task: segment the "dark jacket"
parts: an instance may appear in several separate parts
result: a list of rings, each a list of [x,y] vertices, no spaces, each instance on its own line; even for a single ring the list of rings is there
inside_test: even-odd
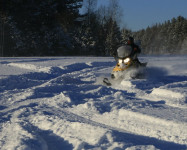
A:
[[[128,44],[126,45],[130,45],[132,49],[132,53],[131,51],[130,57],[134,58],[132,57],[135,55],[141,53],[141,50],[138,45],[137,45],[133,43],[132,44]]]

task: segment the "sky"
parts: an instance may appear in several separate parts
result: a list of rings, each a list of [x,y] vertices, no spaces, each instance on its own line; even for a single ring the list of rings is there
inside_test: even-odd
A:
[[[157,23],[163,23],[168,20],[170,20],[174,17],[176,18],[180,15],[186,18],[187,18],[187,0],[119,0],[119,5],[121,8],[123,16],[122,17],[122,26],[124,26],[133,31],[136,31],[147,28],[149,26],[155,25]],[[110,0],[98,0],[98,7],[101,5],[107,5],[109,1]]]

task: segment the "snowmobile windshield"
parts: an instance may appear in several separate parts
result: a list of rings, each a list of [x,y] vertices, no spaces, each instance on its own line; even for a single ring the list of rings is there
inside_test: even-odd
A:
[[[119,59],[122,58],[124,59],[125,58],[129,57],[132,51],[132,49],[129,45],[125,45],[120,47],[117,49],[117,55]]]

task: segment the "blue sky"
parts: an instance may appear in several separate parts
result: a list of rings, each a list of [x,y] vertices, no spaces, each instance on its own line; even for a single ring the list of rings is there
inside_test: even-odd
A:
[[[178,17],[180,15],[186,18],[187,18],[187,0],[119,0],[119,4],[123,12],[122,20],[122,24],[129,29],[133,30],[131,31],[136,31],[141,29],[145,29],[146,27],[151,26],[157,23],[162,23],[165,21],[170,20],[174,17]],[[109,0],[98,0],[98,6],[103,5],[107,5],[107,4]]]

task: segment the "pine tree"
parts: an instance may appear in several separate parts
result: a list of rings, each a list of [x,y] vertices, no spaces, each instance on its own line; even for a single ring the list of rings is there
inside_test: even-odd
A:
[[[62,54],[65,49],[72,49],[72,44],[67,41],[72,41],[71,35],[69,31],[73,28],[75,19],[79,16],[79,9],[81,5],[82,0],[52,0],[54,1],[48,0],[43,1],[31,0],[20,1],[14,0],[0,0],[4,2],[4,6],[2,9],[0,6],[0,12],[4,12],[7,16],[9,25],[13,39],[16,45],[15,48],[17,55],[53,55]]]
[[[112,18],[111,17],[107,23],[109,28],[107,35],[105,45],[106,43],[106,54],[112,56],[116,54],[116,49],[120,46],[121,42],[121,33],[117,24],[115,20],[114,22]]]
[[[122,40],[121,42],[124,44],[126,43],[129,36],[132,36],[132,31],[127,29],[123,28],[121,32]]]
[[[161,54],[165,54],[169,53],[170,54],[174,54],[181,53],[180,50],[181,48],[183,53],[184,51],[184,45],[186,45],[187,29],[187,19],[181,16],[180,16],[176,18],[172,18],[170,22],[170,20],[166,21],[162,24],[155,25],[146,29],[145,32],[140,31],[135,33],[134,33],[136,38],[138,35],[142,42],[142,48],[144,52],[148,53]],[[142,32],[144,34],[139,34]]]

